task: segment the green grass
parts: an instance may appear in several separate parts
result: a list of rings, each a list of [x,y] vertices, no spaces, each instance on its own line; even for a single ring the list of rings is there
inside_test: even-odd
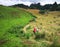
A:
[[[21,47],[20,42],[20,38],[16,37],[16,34],[12,34],[7,31],[11,30],[13,27],[17,26],[15,27],[19,26],[22,26],[23,27],[31,21],[29,20],[32,20],[34,18],[33,15],[32,16],[29,12],[25,12],[27,11],[21,9],[9,7],[1,6],[0,7],[0,44],[1,42],[0,47],[16,47],[17,44],[19,47]],[[5,41],[3,40],[9,40],[3,43],[1,41],[1,40]],[[12,32],[13,32],[13,31],[12,30]],[[20,35],[20,34],[19,33],[19,35]],[[11,42],[10,43],[10,41],[11,41]]]
[[[55,47],[53,46],[58,47],[60,47],[60,41],[59,43],[60,39],[60,23],[59,25],[60,21],[59,23],[60,17],[60,13],[58,12],[50,12],[47,14],[43,14],[43,15],[39,13],[39,10],[35,10],[31,9],[33,10],[30,9],[28,13],[28,11],[25,11],[25,9],[17,8],[10,7],[0,6],[0,47]],[[33,29],[35,25],[37,27],[41,30],[37,30],[39,31],[35,34],[33,33]],[[26,32],[24,32],[23,27],[25,27],[26,24],[26,26],[29,25],[26,29]],[[36,16],[33,16],[34,15]]]

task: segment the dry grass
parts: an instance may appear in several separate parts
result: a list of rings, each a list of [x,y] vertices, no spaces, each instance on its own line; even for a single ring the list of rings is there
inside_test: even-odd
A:
[[[60,12],[55,12],[57,11],[53,12],[49,12],[48,14],[44,14],[44,15],[39,14],[39,10],[33,9],[28,9],[27,11],[31,12],[33,15],[37,16],[36,21],[37,22],[32,22],[30,23],[32,27],[33,26],[37,26],[40,30],[44,29],[42,30],[48,31],[52,32],[50,31],[56,31],[56,29],[60,28],[60,26],[57,25],[60,23],[60,17],[56,17],[59,15],[60,15]],[[57,18],[54,18],[55,17]],[[41,28],[42,28],[43,29],[41,29]]]
[[[28,25],[31,26],[31,29],[29,29],[30,32],[32,32],[34,27],[37,27],[39,31],[41,33],[41,32],[45,32],[46,33],[46,36],[45,37],[48,40],[47,43],[49,43],[52,44],[52,42],[54,38],[53,38],[55,34],[57,32],[57,33],[60,32],[58,29],[60,28],[59,22],[60,23],[60,12],[58,11],[49,12],[48,13],[43,15],[39,13],[39,10],[36,9],[27,9],[26,11],[27,11],[31,13],[37,17],[35,20],[37,21],[31,22]],[[25,31],[28,31],[28,30],[26,30],[26,28],[25,28]],[[59,34],[58,36],[60,36]],[[28,27],[27,28],[28,28]],[[59,33],[60,34],[60,33]],[[59,40],[60,41],[60,40]],[[46,41],[45,42],[46,42]]]

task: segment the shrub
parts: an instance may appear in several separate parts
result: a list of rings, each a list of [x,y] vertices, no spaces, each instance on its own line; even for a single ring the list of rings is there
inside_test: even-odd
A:
[[[46,42],[41,42],[40,47],[49,47],[50,45]]]
[[[34,22],[32,21],[36,22],[35,18],[34,17],[31,21],[30,19],[30,22]]]
[[[25,38],[28,39],[31,37],[31,33],[27,32],[29,33],[25,33]]]
[[[17,31],[22,31],[20,30],[24,27],[20,26],[16,26],[14,27],[10,27],[12,28],[8,30],[8,32],[14,34],[15,32],[15,34],[19,32]]]
[[[24,27],[20,26],[14,26],[16,27],[12,27],[12,28],[8,30],[9,33],[17,35],[15,36],[17,37],[23,37],[25,33],[24,32],[22,29]]]
[[[35,16],[31,13],[29,14],[33,15],[33,18],[38,18]]]
[[[52,45],[49,47],[60,47],[60,45],[57,41],[57,38],[54,38]]]
[[[57,17],[54,16],[53,18],[55,19]]]
[[[57,31],[60,31],[60,28],[58,28]]]
[[[46,38],[45,37],[45,33],[37,33],[35,36],[36,41],[37,40]]]
[[[52,23],[52,21],[49,22]]]
[[[42,23],[39,24],[42,25]]]
[[[40,10],[39,13],[41,14],[45,14],[46,10]]]

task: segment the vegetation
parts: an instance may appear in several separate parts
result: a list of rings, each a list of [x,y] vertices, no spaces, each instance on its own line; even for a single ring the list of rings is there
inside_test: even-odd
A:
[[[39,33],[37,32],[35,36],[36,41],[37,40],[44,39],[45,37],[45,33]]]
[[[18,4],[12,6],[14,7],[19,7],[29,9],[34,9],[45,10],[56,11],[60,11],[60,4],[57,4],[57,2],[52,3],[54,4],[47,4],[43,6],[39,3],[34,3],[29,6],[27,6],[23,4]]]
[[[50,11],[48,13],[46,13],[47,11],[45,11],[45,14],[42,15],[41,13],[39,13],[41,10],[40,11],[36,9],[28,9],[29,12],[31,12],[32,14],[35,15],[37,18],[36,18],[36,22],[31,22],[30,25],[31,28],[29,29],[31,33],[31,31],[34,31],[32,30],[32,25],[33,27],[37,27],[38,28],[38,33],[37,32],[35,36],[32,36],[33,38],[36,41],[36,44],[38,42],[39,43],[38,47],[57,47],[60,46],[60,42],[57,41],[60,41],[59,39],[60,39],[59,35],[60,36],[60,33],[59,33],[60,31],[59,30],[60,29],[60,26],[58,25],[60,22],[59,21],[60,21],[60,19],[59,19],[60,17],[58,15],[60,15],[60,12],[59,11]],[[59,17],[59,18],[58,17]],[[28,31],[28,30],[27,30]],[[41,45],[40,44],[41,44]]]
[[[44,14],[48,12],[45,10],[40,10],[39,14],[40,12],[40,14]]]
[[[0,6],[0,47],[60,47],[60,23],[59,25],[60,21],[60,13],[59,9],[60,9],[59,7],[60,5],[55,2],[54,4],[48,4],[44,6],[41,6],[40,3],[35,4],[31,4],[30,7],[26,6],[22,4],[21,5],[19,4],[17,5],[12,7]],[[34,35],[33,31],[34,27],[37,27],[38,29],[36,33]],[[49,12],[48,14],[48,10],[50,10]],[[23,7],[21,8],[19,8],[19,7]],[[16,6],[20,6],[18,7],[17,7]],[[26,8],[26,9],[23,9],[24,8]],[[28,8],[29,8],[31,9],[27,9]],[[57,8],[54,8],[55,7]],[[40,10],[37,10],[38,9]]]
[[[23,44],[20,44],[21,40],[20,38],[25,35],[24,34],[24,33],[22,29],[25,25],[29,23],[31,19],[32,20],[34,18],[33,15],[32,15],[28,12],[27,12],[24,10],[16,8],[10,7],[0,6],[0,47],[18,47],[16,45],[20,46],[19,47]]]

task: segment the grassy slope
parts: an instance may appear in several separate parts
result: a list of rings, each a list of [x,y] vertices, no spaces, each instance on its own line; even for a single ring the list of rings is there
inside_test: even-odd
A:
[[[53,36],[55,36],[56,37],[57,36],[58,42],[57,43],[60,45],[60,40],[59,39],[60,39],[60,33],[59,32],[60,32],[60,11],[53,11],[53,12],[50,12],[48,14],[44,14],[43,15],[39,13],[39,10],[36,10],[36,9],[28,9],[27,11],[31,13],[37,17],[35,22],[32,22],[29,24],[31,28],[30,29],[27,29],[27,31],[30,31],[30,32],[33,31],[33,29],[34,27],[37,27],[39,30],[38,30],[41,33],[41,32],[45,32],[46,33],[46,37],[48,41],[47,42],[50,43],[54,41],[50,41],[53,38]],[[46,42],[45,38],[44,40],[42,40],[42,42]],[[51,36],[52,35],[52,33],[56,35]],[[50,36],[49,38],[48,36]],[[40,43],[41,43],[41,40]],[[28,28],[29,28],[29,27]],[[59,42],[59,43],[58,42]]]
[[[28,47],[29,45],[30,47],[40,47],[41,46],[41,47],[47,47],[50,42],[49,40],[49,38],[47,38],[48,39],[48,41],[45,40],[43,39],[42,40],[40,39],[40,41],[35,41],[34,38],[29,39],[30,41],[23,39],[21,40],[21,38],[20,37],[16,37],[15,34],[11,34],[7,32],[11,27],[13,27],[13,26],[17,26],[17,25],[20,26],[20,25],[25,26],[26,24],[29,23],[30,26],[32,27],[26,31],[30,31],[30,35],[32,33],[34,27],[35,26],[39,28],[39,30],[41,32],[45,31],[47,34],[46,34],[46,38],[48,35],[51,35],[52,32],[55,34],[55,32],[58,33],[58,35],[60,35],[59,33],[59,29],[60,29],[59,23],[60,24],[60,16],[57,16],[60,15],[60,12],[50,12],[48,14],[44,14],[44,15],[39,14],[39,10],[36,10],[34,9],[34,10],[30,9],[28,11],[31,12],[29,13],[24,10],[21,9],[17,9],[17,8],[11,8],[11,7],[3,7],[3,6],[0,6],[1,11],[0,11],[0,42],[1,44],[0,44],[0,47]],[[33,18],[30,13],[31,13],[36,16],[37,18],[36,18],[36,21],[30,23],[29,22]],[[1,43],[1,40],[3,40],[4,41],[4,39],[8,39],[8,41],[6,41],[6,43],[4,42],[4,43]],[[29,35],[29,34],[26,34]],[[47,32],[46,31],[47,31]],[[58,36],[59,37],[59,36]],[[51,38],[52,38],[52,37]],[[59,40],[60,41],[60,40]],[[23,42],[23,43],[22,43]]]
[[[0,41],[6,39],[8,39],[12,42],[9,42],[3,45],[3,43],[1,41],[0,44],[1,42],[0,47],[15,47],[15,45],[19,45],[20,41],[20,39],[14,36],[14,35],[7,32],[11,27],[19,25],[17,26],[21,26],[20,25],[24,27],[27,23],[28,24],[31,19],[33,19],[32,15],[29,13],[23,10],[15,8],[9,7],[0,6]],[[17,43],[16,44],[16,42],[17,42]],[[1,44],[2,44],[2,45],[1,46]],[[21,45],[20,44],[20,46],[21,46]]]
[[[32,10],[28,9],[29,13],[30,12],[37,17],[36,22],[33,22],[32,26],[36,25],[34,26],[36,26],[41,30],[45,29],[46,30],[50,32],[54,32],[58,30],[60,28],[60,24],[59,26],[60,22],[60,12],[55,12],[57,11],[51,12],[47,13],[49,14],[45,14],[43,15],[39,14],[39,10],[34,10],[30,9]],[[40,29],[41,28],[43,29]]]

